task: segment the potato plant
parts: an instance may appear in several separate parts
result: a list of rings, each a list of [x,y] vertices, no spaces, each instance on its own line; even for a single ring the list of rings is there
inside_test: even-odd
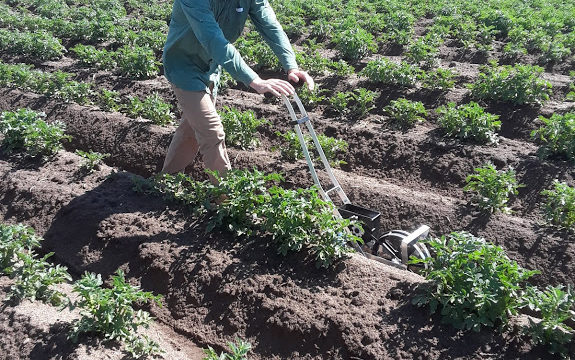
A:
[[[474,201],[481,210],[488,211],[492,213],[499,211],[506,213],[512,212],[507,206],[509,199],[509,195],[518,195],[518,188],[522,186],[517,183],[515,172],[512,167],[505,171],[501,170],[497,170],[493,164],[488,163],[487,165],[475,169],[475,173],[467,176],[466,181],[465,191],[470,191],[475,192]]]
[[[421,82],[421,86],[426,89],[433,91],[446,91],[452,89],[455,85],[455,81],[456,73],[449,69],[437,68],[429,71],[420,73],[419,78]]]
[[[353,28],[347,29],[337,33],[333,40],[340,55],[344,60],[357,61],[372,53],[377,52],[377,45],[372,34],[359,27],[355,27]]]
[[[256,136],[255,136],[259,127],[269,123],[267,120],[258,118],[252,110],[242,111],[226,106],[220,113],[222,123],[226,132],[226,144],[244,149],[257,147],[260,143],[260,139]]]
[[[502,248],[489,243],[484,239],[465,232],[454,232],[439,238],[431,238],[425,242],[435,255],[424,260],[412,258],[412,263],[425,263],[430,267],[422,270],[428,282],[422,286],[412,302],[418,306],[429,306],[431,313],[440,312],[444,323],[450,324],[459,329],[478,331],[485,327],[496,327],[507,323],[510,315],[516,315],[522,304],[522,292],[527,286],[526,280],[538,272],[524,269],[509,259]]]
[[[74,322],[69,336],[76,342],[79,336],[86,333],[94,333],[103,336],[105,340],[124,342],[127,351],[135,358],[158,354],[162,351],[157,343],[146,336],[138,335],[137,331],[140,326],[147,328],[152,320],[148,312],[134,309],[134,304],[141,304],[145,302],[152,301],[161,306],[161,297],[148,292],[143,292],[138,288],[126,282],[123,271],[118,270],[112,278],[112,288],[104,288],[101,276],[91,273],[84,274],[81,279],[74,283],[73,290],[79,298],[70,305],[72,309],[78,308],[82,317]]]
[[[81,150],[76,150],[76,154],[83,158],[82,169],[89,173],[93,172],[100,169],[100,166],[103,160],[104,159],[110,156],[110,154],[103,154],[98,152],[90,151],[86,152]]]
[[[575,112],[570,112],[562,115],[558,114],[553,114],[549,119],[540,115],[539,119],[543,124],[540,128],[532,131],[531,136],[541,142],[540,153],[543,157],[556,156],[563,157],[571,161],[575,161]]]
[[[508,65],[498,66],[496,62],[491,62],[490,65],[482,66],[481,71],[476,82],[469,86],[474,97],[478,99],[482,99],[508,102],[519,105],[528,104],[535,104],[539,105],[549,99],[552,87],[551,83],[541,78],[543,72],[543,68],[536,66],[518,64],[513,66]]]
[[[543,206],[543,210],[546,221],[551,225],[566,229],[575,230],[575,188],[571,187],[566,183],[555,180],[551,189],[546,189],[541,192],[545,199]]]
[[[33,61],[43,61],[61,59],[66,50],[62,45],[60,40],[48,33],[20,31],[12,31],[4,29],[0,29],[0,49],[3,53],[8,54],[22,56]]]
[[[77,45],[70,49],[78,58],[81,65],[91,67],[95,67],[99,69],[106,70],[112,70],[116,68],[117,64],[113,52],[110,52],[105,49],[96,49],[94,46],[90,45],[77,44]]]
[[[168,125],[174,122],[175,116],[172,111],[170,104],[165,102],[159,94],[154,93],[143,100],[137,97],[128,97],[129,102],[126,106],[125,110],[128,115],[135,118],[140,117],[150,120],[155,124],[160,125]]]
[[[248,360],[247,355],[251,349],[251,344],[241,339],[236,339],[236,342],[229,342],[228,345],[230,349],[230,353],[221,352],[219,356],[216,351],[210,346],[206,349],[203,350],[206,355],[202,360]]]
[[[499,116],[485,112],[483,108],[478,104],[474,102],[458,106],[451,101],[447,106],[442,106],[436,110],[439,115],[438,122],[441,128],[445,131],[447,136],[484,143],[496,144],[498,140],[496,131],[500,129],[502,122],[498,120]]]
[[[126,46],[118,49],[116,58],[118,69],[121,75],[125,76],[131,79],[137,79],[137,80],[154,78],[158,75],[159,69],[159,64],[156,58],[154,51],[150,48],[138,46]]]
[[[271,235],[277,245],[279,253],[285,255],[292,251],[309,251],[314,258],[318,267],[328,267],[352,251],[348,243],[362,242],[360,238],[356,237],[345,229],[355,223],[347,219],[336,219],[333,215],[333,204],[324,201],[315,189],[286,190],[275,184],[283,179],[277,174],[265,174],[258,171],[232,170],[226,174],[225,178],[220,177],[215,173],[211,173],[218,181],[217,186],[207,181],[198,182],[183,174],[173,175],[166,174],[159,177],[148,187],[139,184],[137,189],[147,193],[155,191],[187,208],[197,215],[208,215],[208,231],[217,228],[233,232],[239,236],[261,236]]]
[[[403,98],[395,100],[392,100],[385,110],[395,124],[396,123],[400,128],[406,129],[413,127],[419,122],[425,121],[425,116],[427,116],[427,112],[422,102],[413,101]]]
[[[357,88],[352,91],[340,92],[336,93],[329,101],[332,107],[332,110],[341,116],[353,116],[358,118],[362,118],[368,115],[369,111],[375,108],[374,103],[378,93],[364,88]]]
[[[569,359],[569,344],[575,336],[575,330],[565,322],[575,320],[575,292],[570,284],[566,288],[562,286],[547,286],[543,291],[533,286],[527,289],[525,297],[527,305],[532,311],[538,311],[541,315],[541,319],[530,319],[526,331],[531,337],[534,344],[549,344],[549,351],[553,354],[557,354],[564,358]]]
[[[49,124],[44,121],[45,114],[26,109],[19,109],[13,112],[9,111],[0,113],[0,131],[4,136],[2,143],[5,152],[22,151],[33,157],[44,156],[52,156],[62,148],[62,142],[71,138],[65,134],[65,125],[60,122],[54,122]]]
[[[346,152],[349,145],[345,140],[326,136],[318,133],[317,138],[322,148],[327,159],[331,166],[339,166],[345,164],[345,161],[338,159],[338,155]],[[293,161],[304,158],[304,156],[299,139],[295,131],[289,131],[285,133],[276,132],[276,135],[280,137],[285,143],[285,146],[280,146],[280,151],[283,158],[290,161]],[[306,134],[304,137],[308,149],[314,148],[312,137]],[[316,151],[312,151],[310,155],[315,162],[319,161],[319,155]]]
[[[91,88],[91,84],[83,82],[79,82],[71,80],[72,74],[59,71],[48,73],[32,69],[32,66],[21,64],[14,65],[6,64],[0,62],[0,85],[13,88],[32,91],[43,95],[52,96],[67,101],[73,101],[82,104],[86,104],[90,102],[89,98],[92,94]]]
[[[18,259],[17,254],[22,253],[30,252],[35,249],[40,247],[41,238],[35,235],[35,231],[31,227],[21,224],[12,225],[0,223],[0,271],[9,274],[13,266],[17,263]]]
[[[419,68],[404,62],[398,64],[386,59],[381,59],[368,62],[365,68],[361,71],[361,75],[368,78],[371,82],[378,83],[385,85],[396,85],[404,87],[411,87],[415,86],[420,75],[421,71]]]
[[[18,260],[9,270],[10,275],[15,281],[10,290],[9,295],[9,299],[13,299],[19,302],[25,299],[33,301],[38,300],[57,306],[61,305],[65,303],[66,297],[62,292],[54,288],[54,286],[72,280],[66,268],[60,265],[53,265],[46,260],[54,254],[49,253],[40,258],[32,251],[23,251],[16,254]]]

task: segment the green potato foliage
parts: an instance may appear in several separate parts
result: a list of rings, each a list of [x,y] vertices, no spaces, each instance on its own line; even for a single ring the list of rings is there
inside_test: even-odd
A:
[[[334,111],[341,116],[353,116],[360,119],[368,115],[370,111],[375,108],[374,102],[379,94],[376,92],[363,88],[358,88],[351,91],[341,92],[337,92],[329,101],[333,111]]]
[[[0,224],[0,270],[8,274],[10,273],[11,269],[18,261],[17,253],[31,252],[32,250],[40,247],[41,238],[35,235],[35,231],[31,227],[21,224],[12,225],[4,224]]]
[[[372,34],[361,28],[355,27],[353,28],[347,29],[337,33],[333,40],[340,55],[344,60],[357,61],[377,51],[377,45]]]
[[[39,300],[57,306],[63,304],[67,298],[61,291],[55,289],[54,286],[72,280],[71,276],[67,273],[67,268],[59,265],[53,265],[46,261],[54,253],[49,253],[39,259],[32,250],[16,253],[18,260],[9,270],[10,275],[15,281],[10,290],[8,298],[20,301],[27,299],[32,301]]]
[[[541,78],[543,72],[543,68],[536,66],[518,64],[513,66],[508,65],[498,66],[496,62],[491,62],[490,64],[481,67],[481,72],[475,83],[469,85],[473,95],[478,99],[482,99],[508,102],[519,105],[528,104],[535,104],[539,105],[549,99],[552,87],[551,83]]]
[[[484,327],[494,327],[508,323],[510,315],[516,315],[522,304],[522,293],[527,285],[526,280],[538,272],[524,269],[509,259],[502,248],[489,243],[484,239],[465,232],[454,232],[439,238],[431,238],[425,242],[435,255],[425,259],[411,259],[413,263],[426,263],[429,268],[422,270],[428,282],[420,288],[412,302],[418,306],[429,306],[431,313],[440,312],[444,323],[450,324],[459,329],[479,331]]]
[[[427,116],[427,112],[422,102],[413,101],[403,98],[392,100],[385,110],[394,122],[401,128],[405,129],[413,127],[419,122],[425,121],[425,116]]]
[[[259,171],[231,170],[223,178],[212,172],[210,174],[217,179],[217,186],[208,181],[196,181],[183,174],[171,175],[165,174],[158,177],[150,183],[136,183],[135,190],[146,193],[159,193],[166,199],[180,204],[197,216],[208,216],[207,232],[217,228],[233,232],[241,239],[245,236],[256,236],[260,237],[271,236],[277,245],[278,253],[285,255],[292,251],[307,251],[313,256],[318,267],[328,267],[354,250],[346,244],[361,242],[360,238],[354,236],[346,229],[357,222],[346,219],[335,218],[333,214],[334,208],[332,203],[325,202],[315,188],[288,190],[276,185],[283,178],[278,174],[265,174]]]
[[[564,286],[548,286],[543,290],[533,287],[527,288],[524,301],[531,310],[540,313],[542,319],[535,319],[529,318],[529,324],[524,331],[530,335],[535,344],[548,344],[550,353],[560,355],[562,358],[569,359],[569,344],[574,337],[575,330],[565,323],[570,320],[575,320],[575,293],[571,285],[568,285],[566,289]]]
[[[138,335],[137,331],[140,326],[147,328],[152,320],[148,312],[134,309],[134,304],[141,304],[148,301],[152,301],[161,306],[161,297],[148,292],[143,292],[138,288],[126,282],[123,271],[118,270],[112,278],[112,284],[110,288],[104,288],[100,274],[85,273],[82,278],[74,283],[73,292],[78,295],[78,299],[69,305],[73,309],[78,308],[82,317],[73,323],[70,337],[73,341],[77,341],[80,334],[91,333],[103,336],[105,340],[112,340],[123,342],[126,350],[135,358],[162,353],[158,344],[146,336]]]
[[[551,189],[542,190],[541,194],[545,197],[545,201],[543,205],[543,210],[546,221],[553,226],[570,230],[575,230],[575,188],[570,186],[566,183],[555,180]]]
[[[485,112],[483,108],[478,104],[474,102],[458,106],[451,101],[447,106],[443,106],[437,109],[439,115],[438,122],[440,126],[446,133],[450,137],[456,137],[465,140],[470,140],[482,143],[496,144],[498,140],[496,132],[501,126],[501,121],[498,120],[499,116]]]
[[[317,138],[330,165],[336,167],[347,163],[345,161],[338,159],[338,155],[346,152],[349,146],[349,144],[344,140],[326,136],[318,133]],[[302,147],[295,131],[289,131],[285,133],[278,132],[274,133],[284,141],[284,146],[279,147],[283,159],[293,161],[304,158]],[[312,137],[306,134],[304,137],[308,149],[314,147]],[[310,155],[315,162],[319,161],[319,155],[315,150]]]
[[[159,94],[154,93],[143,100],[137,97],[129,97],[129,103],[127,104],[125,109],[128,115],[135,118],[140,117],[150,120],[155,124],[160,125],[168,125],[174,123],[175,116],[172,111],[171,104],[165,102]]]
[[[270,123],[266,120],[257,118],[255,114],[252,110],[242,111],[226,106],[220,113],[221,120],[226,133],[226,144],[244,149],[257,147],[260,143],[260,139],[255,135],[257,132],[259,127]]]
[[[247,355],[251,349],[251,344],[243,340],[238,338],[235,343],[231,342],[228,343],[231,353],[227,353],[223,352],[218,355],[216,351],[210,346],[208,346],[208,349],[204,349],[204,353],[207,355],[202,360],[248,360]]]
[[[49,124],[44,121],[45,114],[26,109],[19,109],[13,112],[9,111],[0,113],[0,131],[4,136],[2,143],[5,152],[22,151],[33,157],[42,156],[51,156],[57,153],[62,147],[62,142],[71,138],[65,134],[65,125],[61,122],[54,122]]]
[[[465,191],[471,191],[475,193],[473,200],[481,210],[488,211],[492,213],[499,211],[506,213],[510,213],[511,209],[507,207],[509,196],[518,194],[518,188],[524,186],[517,183],[514,169],[510,168],[505,171],[496,169],[494,165],[490,163],[483,167],[476,168],[474,174],[467,176],[466,181],[467,185],[464,188]]]
[[[82,169],[90,173],[100,169],[100,166],[103,160],[104,159],[110,156],[110,154],[103,154],[98,152],[90,151],[86,152],[81,150],[76,150],[76,154],[83,158]]]
[[[398,64],[384,58],[382,59],[368,62],[365,68],[361,71],[361,75],[368,78],[369,81],[386,85],[395,85],[405,87],[412,87],[416,85],[418,78],[422,71],[417,67],[404,62]]]
[[[539,119],[543,124],[540,128],[532,131],[531,136],[542,143],[539,152],[543,157],[547,157],[551,155],[560,156],[564,157],[571,161],[575,161],[575,113],[571,112],[562,115],[558,114],[553,114],[549,119],[540,115]]]

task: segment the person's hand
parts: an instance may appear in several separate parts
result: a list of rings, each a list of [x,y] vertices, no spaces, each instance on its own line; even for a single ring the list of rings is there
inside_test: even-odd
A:
[[[295,83],[299,83],[300,80],[303,80],[307,85],[309,90],[314,90],[315,86],[314,80],[312,78],[307,72],[297,69],[290,69],[288,72],[288,79],[294,82]]]
[[[277,97],[284,95],[288,96],[294,94],[295,90],[293,86],[287,81],[278,79],[270,79],[264,80],[258,77],[250,83],[250,87],[260,94],[271,93]]]

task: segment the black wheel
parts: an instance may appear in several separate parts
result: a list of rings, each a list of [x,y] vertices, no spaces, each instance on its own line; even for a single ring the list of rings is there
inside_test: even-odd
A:
[[[402,230],[393,230],[381,236],[379,240],[376,244],[378,247],[377,251],[382,247],[387,247],[382,244],[387,244],[388,252],[393,252],[394,256],[401,261],[402,257],[401,250],[401,245],[403,240],[410,235],[410,233]],[[430,257],[430,253],[425,245],[417,242],[409,246],[408,251],[408,259],[413,256],[419,259],[424,259]],[[417,272],[423,268],[427,268],[427,264],[408,265],[409,270]]]

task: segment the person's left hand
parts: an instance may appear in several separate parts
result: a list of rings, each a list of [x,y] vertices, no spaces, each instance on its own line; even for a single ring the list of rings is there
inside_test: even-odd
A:
[[[290,69],[288,72],[288,79],[294,82],[295,83],[299,83],[300,80],[303,80],[307,85],[309,90],[314,90],[315,86],[314,80],[312,78],[306,71],[304,71],[297,69]]]

